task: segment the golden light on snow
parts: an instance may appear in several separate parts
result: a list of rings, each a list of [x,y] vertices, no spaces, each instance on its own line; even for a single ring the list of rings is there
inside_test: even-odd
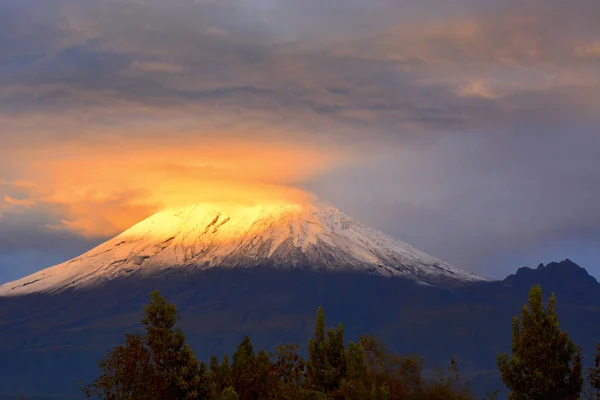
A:
[[[467,272],[459,270],[400,241],[360,223],[334,207],[292,203],[246,204],[226,203],[204,203],[166,209],[154,214],[122,233],[76,258],[0,287],[0,296],[9,296],[46,291],[59,291],[68,288],[80,288],[135,274],[150,276],[171,270],[192,271],[214,268],[247,268],[270,265],[279,268],[308,268],[313,269],[364,272],[386,276],[402,276],[416,279],[425,284],[447,279],[474,280],[482,279]]]
[[[308,213],[311,207],[307,204],[278,202],[242,203],[229,201],[216,203],[201,203],[191,206],[165,209],[132,227],[121,234],[120,238],[136,238],[143,237],[150,239],[165,238],[169,239],[169,235],[179,235],[183,232],[200,230],[203,234],[204,240],[209,240],[213,243],[228,243],[245,235],[260,235],[273,226],[265,222],[267,221],[288,218],[300,219]],[[265,216],[270,218],[265,220]]]

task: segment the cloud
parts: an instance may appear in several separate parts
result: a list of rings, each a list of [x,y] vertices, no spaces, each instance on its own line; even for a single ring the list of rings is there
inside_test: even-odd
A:
[[[600,242],[600,219],[595,211],[600,197],[600,176],[597,164],[600,154],[600,137],[595,129],[570,129],[567,141],[563,129],[548,130],[543,133],[516,131],[491,138],[477,133],[426,144],[419,142],[380,152],[377,160],[350,168],[333,169],[311,184],[309,188],[358,218],[439,257],[482,274],[490,274],[499,278],[526,262],[536,263],[528,256],[533,253],[538,257],[575,257],[587,253],[598,253],[591,244]],[[587,265],[597,275],[595,262]]]
[[[594,212],[599,199],[595,132],[600,123],[600,60],[598,56],[600,2],[579,0],[566,3],[555,0],[429,0],[418,2],[338,0],[331,2],[225,1],[153,0],[5,0],[0,6],[0,175],[0,236],[14,229],[21,241],[36,249],[74,237],[84,242],[116,233],[162,206],[207,199],[305,198],[307,191],[356,213],[362,219],[461,266],[474,269],[490,256],[577,236],[596,237]],[[17,215],[24,223],[17,230]]]
[[[7,205],[11,206],[15,206],[30,207],[36,204],[36,201],[32,199],[15,199],[8,195],[4,195],[4,203]]]
[[[61,217],[56,222],[45,226],[54,229],[67,229],[93,236],[107,236],[117,234],[160,208],[178,206],[201,201],[267,202],[272,201],[306,201],[311,195],[290,186],[317,173],[335,160],[334,154],[297,145],[273,142],[256,144],[242,139],[223,138],[219,139],[172,138],[167,135],[142,142],[137,139],[107,140],[103,143],[63,145],[57,153],[22,149],[18,158],[27,160],[24,165],[14,162],[28,180],[28,185],[8,182],[6,190],[14,191],[20,187],[23,198],[17,199],[10,194],[4,194],[4,206],[21,209],[34,207],[39,204]]]
[[[506,95],[568,87],[597,86],[597,64],[592,60],[575,62],[573,49],[588,43],[587,35],[600,33],[592,24],[585,24],[595,7],[581,0],[571,7],[559,9],[545,2],[482,2],[470,12],[456,12],[472,6],[468,1],[457,1],[451,8],[436,2],[423,7],[381,1],[368,7],[354,2],[335,2],[335,8],[309,2],[301,5],[267,2],[253,9],[236,2],[203,2],[173,1],[168,8],[152,1],[118,3],[56,0],[56,12],[48,14],[47,20],[34,19],[15,5],[15,15],[33,20],[26,37],[38,37],[40,30],[54,40],[46,46],[47,52],[36,52],[35,41],[24,43],[31,52],[12,59],[12,66],[0,78],[7,86],[4,103],[12,115],[20,110],[48,110],[74,107],[86,109],[122,105],[157,110],[188,108],[199,113],[246,111],[283,113],[291,118],[298,116],[353,126],[355,114],[364,119],[369,113],[371,125],[381,120],[382,129],[398,128],[401,120],[430,118],[420,105],[427,102],[447,113],[452,104],[452,120],[459,120],[466,129],[477,125],[477,117],[460,101],[466,81],[480,86],[487,82],[486,97],[497,87]],[[501,113],[506,109],[498,104],[494,113]],[[448,118],[437,121],[443,130]],[[578,104],[565,103],[564,107],[577,108]],[[50,33],[48,26],[61,26]],[[446,10],[433,13],[431,7]],[[576,29],[575,22],[588,30]],[[557,27],[557,17],[564,22]],[[266,19],[262,13],[276,17]]]
[[[499,95],[495,93],[495,91],[489,87],[484,83],[475,81],[477,82],[472,82],[459,86],[456,91],[459,96],[466,97],[479,97],[487,99],[494,99],[499,97]]]
[[[134,71],[160,72],[171,74],[180,73],[184,71],[184,67],[175,64],[165,63],[154,61],[134,61],[130,64],[130,68]]]
[[[579,46],[576,48],[576,52],[579,56],[584,57],[596,57],[600,56],[600,41],[596,41],[588,45],[583,45]]]

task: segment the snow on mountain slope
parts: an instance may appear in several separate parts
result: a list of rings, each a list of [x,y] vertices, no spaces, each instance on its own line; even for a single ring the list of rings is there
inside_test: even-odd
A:
[[[232,205],[200,204],[181,208],[161,211],[86,253],[67,262],[46,269],[26,277],[0,286],[0,296],[6,296],[45,292],[57,292],[70,288],[82,288],[136,273],[148,275],[159,274],[172,269],[243,268],[266,266],[281,268],[305,268],[321,270],[347,270],[390,276],[401,276],[428,284],[446,281],[475,281],[484,279],[468,272],[457,269],[406,244],[361,224],[335,208],[293,204],[273,205]]]

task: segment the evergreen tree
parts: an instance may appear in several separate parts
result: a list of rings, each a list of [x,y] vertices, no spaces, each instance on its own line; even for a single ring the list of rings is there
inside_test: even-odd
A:
[[[360,345],[353,342],[350,342],[346,351],[346,377],[342,383],[340,392],[342,393],[344,399],[353,400],[367,399],[369,393],[367,388],[369,384],[368,369],[364,357],[364,351]]]
[[[344,346],[344,325],[326,331],[323,309],[319,308],[316,321],[315,336],[309,342],[309,358],[306,363],[297,353],[298,346],[279,346],[273,360],[263,349],[256,353],[247,335],[237,347],[230,364],[228,356],[224,356],[221,363],[213,355],[208,366],[195,358],[181,331],[175,327],[178,317],[176,308],[157,293],[153,291],[150,304],[145,309],[145,335],[126,335],[124,344],[116,347],[99,363],[102,375],[83,391],[89,396],[95,395],[106,400],[200,400],[204,399],[273,400],[398,400],[403,399],[436,400],[472,400],[470,393],[458,384],[459,373],[453,360],[449,376],[429,385],[422,378],[421,360],[416,357],[401,357],[391,353],[381,343],[370,337],[361,337],[359,342]]]
[[[233,356],[233,361],[231,366],[233,387],[239,395],[241,400],[251,400],[255,398],[254,393],[254,379],[255,355],[253,347],[248,336],[246,336],[238,346],[236,351]]]
[[[529,293],[528,305],[524,306],[521,315],[521,320],[515,316],[513,320],[512,347],[512,354],[510,358],[505,354],[499,354],[497,361],[504,382],[510,390],[509,400],[575,400],[579,398],[583,382],[582,374],[581,351],[573,343],[566,332],[560,330],[558,318],[555,310],[556,300],[554,294],[550,299],[547,310],[544,310],[541,287],[539,285],[532,288]]]
[[[228,387],[232,387],[233,383],[231,373],[228,356],[224,354],[223,360],[220,365],[216,356],[212,356],[210,362],[210,375],[213,391],[213,397],[219,397],[222,392]]]
[[[261,350],[256,357],[253,369],[254,374],[253,385],[254,398],[263,400],[276,399],[282,399],[279,395],[279,388],[280,380],[276,373],[276,369],[265,351]]]
[[[89,397],[95,395],[106,400],[127,399],[170,400],[207,399],[210,393],[208,372],[206,366],[198,362],[191,349],[185,342],[185,335],[174,325],[179,317],[176,307],[155,291],[151,293],[151,303],[145,307],[145,316],[141,321],[145,325],[146,335],[126,335],[125,343],[114,348],[99,364],[102,374],[99,378],[82,390]]]
[[[314,338],[309,339],[308,347],[309,359],[307,365],[307,371],[308,381],[311,387],[316,388],[325,388],[325,351],[324,347],[325,337],[325,320],[323,308],[319,306],[317,313]]]
[[[103,359],[98,362],[101,372],[101,376],[82,390],[89,397],[95,395],[102,399],[111,400],[132,400],[136,398],[145,398],[152,399],[156,398],[156,388],[154,384],[156,382],[155,371],[151,364],[151,355],[149,349],[145,346],[144,339],[137,335],[126,335],[125,343],[116,347]]]
[[[195,398],[199,400],[206,399],[210,399],[213,391],[213,382],[211,376],[210,370],[206,363],[200,361],[199,365],[198,376],[199,377],[197,387],[196,385],[197,394]]]
[[[185,343],[185,336],[179,328],[174,328],[179,317],[175,305],[170,303],[155,290],[151,295],[151,303],[145,307],[146,315],[142,322],[146,327],[146,342],[151,352],[153,363],[155,367],[159,382],[164,386],[160,391],[165,399],[175,399],[180,400],[195,399],[201,395],[207,395],[200,386],[202,379],[200,375],[200,366],[190,346]]]
[[[327,338],[325,342],[326,362],[325,374],[327,389],[331,391],[338,389],[342,381],[346,376],[346,352],[344,340],[344,329],[343,324],[340,323],[336,329],[332,329],[327,332]]]
[[[308,382],[311,388],[326,393],[334,393],[340,386],[342,381],[345,377],[346,367],[346,362],[344,338],[344,329],[341,323],[337,329],[332,329],[325,333],[325,320],[323,308],[319,307],[317,314],[315,329],[315,337],[310,339],[308,344],[309,358],[307,365],[307,372]]]

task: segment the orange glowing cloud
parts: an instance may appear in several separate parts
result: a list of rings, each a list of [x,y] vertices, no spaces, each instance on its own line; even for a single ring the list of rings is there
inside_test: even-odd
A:
[[[31,199],[17,199],[12,197],[8,195],[4,195],[4,201],[7,205],[16,206],[30,207],[34,205],[35,205],[35,200]]]
[[[576,52],[578,56],[585,57],[600,57],[600,41],[596,41],[588,45],[579,46],[576,48]]]
[[[16,199],[8,195],[4,197],[5,206],[22,207],[41,203],[53,207],[61,216],[62,222],[48,227],[52,229],[67,229],[89,236],[109,236],[120,232],[161,208],[181,206],[201,202],[270,203],[290,202],[299,203],[312,201],[312,195],[293,186],[340,160],[332,151],[324,151],[304,145],[274,141],[254,142],[237,138],[193,140],[179,136],[168,139],[120,139],[109,143],[90,145],[75,144],[63,145],[50,151],[21,149],[20,153],[35,161],[21,166],[29,197]]]

